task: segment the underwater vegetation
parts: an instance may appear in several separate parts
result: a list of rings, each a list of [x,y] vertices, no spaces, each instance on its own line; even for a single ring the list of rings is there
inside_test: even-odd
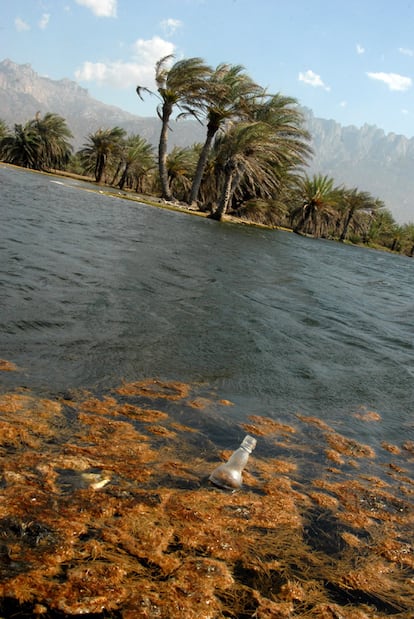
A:
[[[404,439],[400,445],[381,443],[381,453],[342,434],[321,419],[298,414],[289,425],[271,417],[249,416],[242,424],[225,418],[231,403],[216,396],[200,396],[196,385],[150,379],[128,383],[102,394],[74,392],[43,398],[22,388],[0,394],[0,617],[59,617],[76,616],[156,619],[217,619],[221,618],[294,619],[412,619],[414,604],[413,476],[414,442]],[[214,466],[231,455],[231,449],[221,449],[216,443],[237,445],[246,432],[257,438],[257,447],[245,470],[243,489],[234,493],[220,490],[207,481]],[[351,412],[360,423],[381,424],[378,412],[362,410]],[[15,371],[14,365],[1,360],[2,370]],[[221,433],[214,442],[209,438],[221,423]]]

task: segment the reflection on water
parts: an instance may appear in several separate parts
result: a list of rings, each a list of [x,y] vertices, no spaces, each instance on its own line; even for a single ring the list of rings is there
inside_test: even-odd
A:
[[[285,233],[225,225],[81,190],[77,183],[0,167],[0,443],[0,615],[5,616],[88,614],[119,617],[204,618],[227,617],[361,619],[393,616],[408,619],[413,605],[413,419],[414,276],[412,260]],[[219,460],[227,457],[247,432],[259,439],[239,493],[229,495],[210,486],[207,478]]]

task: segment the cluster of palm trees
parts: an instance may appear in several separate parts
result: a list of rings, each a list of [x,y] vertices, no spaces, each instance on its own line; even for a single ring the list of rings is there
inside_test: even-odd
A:
[[[23,124],[15,124],[13,133],[9,132],[4,122],[0,120],[0,155],[2,160],[20,166],[37,170],[52,169],[63,169],[69,162],[73,150],[69,140],[73,137],[63,118],[57,114],[51,113],[46,113],[42,119],[38,113],[35,118]]]
[[[161,129],[157,157],[152,146],[139,135],[128,136],[122,128],[101,129],[88,135],[86,144],[73,156],[69,141],[71,134],[64,119],[55,114],[38,115],[24,125],[15,125],[13,133],[0,121],[0,156],[4,161],[36,169],[65,169],[94,177],[97,183],[104,182],[120,188],[160,196],[163,200],[182,202],[209,213],[210,217],[220,220],[227,214],[270,225],[290,227],[297,233],[340,240],[347,240],[381,246],[410,255],[414,255],[414,224],[398,226],[382,202],[367,192],[335,185],[334,179],[320,175],[310,177],[304,172],[311,152],[309,135],[304,126],[304,120],[296,100],[280,94],[269,94],[248,75],[242,66],[223,63],[212,69],[200,58],[183,59],[175,62],[173,56],[165,56],[155,66],[155,92],[138,85],[137,94],[141,98],[150,93],[158,99],[157,112],[161,122]],[[168,138],[173,118],[194,117],[205,127],[205,142],[185,148],[168,149]]]
[[[149,92],[156,95],[159,101],[157,112],[162,124],[158,152],[158,163],[162,197],[166,200],[174,199],[171,174],[169,174],[167,141],[170,122],[175,109],[179,112],[178,118],[191,115],[204,123],[206,127],[206,137],[203,145],[198,145],[197,160],[189,189],[185,196],[185,201],[192,205],[197,204],[202,208],[209,204],[214,205],[212,216],[220,220],[229,209],[252,198],[270,199],[280,193],[289,176],[294,176],[305,163],[310,151],[308,144],[310,137],[303,127],[303,119],[294,99],[280,95],[268,95],[262,87],[253,81],[241,65],[220,64],[214,69],[207,66],[201,58],[192,58],[180,60],[171,65],[172,57],[167,55],[156,64],[155,71],[156,92],[137,86],[137,93],[140,97]]]

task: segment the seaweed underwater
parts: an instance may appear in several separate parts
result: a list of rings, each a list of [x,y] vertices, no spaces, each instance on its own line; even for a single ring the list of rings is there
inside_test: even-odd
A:
[[[196,385],[150,379],[123,384],[105,394],[75,393],[56,398],[42,398],[22,388],[0,394],[0,617],[59,617],[76,616],[155,619],[217,619],[221,618],[294,619],[411,619],[414,607],[413,476],[414,444],[406,439],[401,445],[381,444],[381,454],[341,433],[323,420],[298,414],[290,425],[273,418],[252,415],[244,422],[231,426],[235,442],[247,432],[258,438],[258,446],[245,471],[242,491],[226,493],[207,482],[211,470],[232,452],[219,449],[208,437],[208,427],[226,419],[225,408],[232,403],[215,397],[199,397]],[[353,412],[360,423],[382,423],[379,414],[363,410]],[[1,361],[4,371],[19,371],[12,363]]]

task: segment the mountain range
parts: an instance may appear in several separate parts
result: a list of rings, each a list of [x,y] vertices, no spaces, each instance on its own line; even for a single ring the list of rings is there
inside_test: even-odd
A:
[[[402,223],[414,222],[414,139],[392,133],[387,134],[380,128],[367,124],[359,128],[352,126],[343,126],[333,120],[317,118],[308,108],[301,108],[305,119],[305,125],[312,137],[313,157],[309,164],[308,174],[319,173],[333,177],[337,185],[343,184],[350,188],[355,187],[383,200],[397,222]],[[54,112],[64,117],[73,134],[73,144],[75,151],[85,142],[88,135],[101,128],[123,127],[129,134],[138,133],[155,146],[158,142],[161,121],[156,117],[139,117],[114,106],[107,105],[91,97],[86,90],[70,79],[53,80],[36,73],[29,64],[19,65],[7,59],[0,62],[0,117],[11,129],[15,123],[24,123],[38,113]],[[173,123],[169,138],[170,146],[187,146],[204,140],[205,130],[198,122],[191,120],[181,120]]]

